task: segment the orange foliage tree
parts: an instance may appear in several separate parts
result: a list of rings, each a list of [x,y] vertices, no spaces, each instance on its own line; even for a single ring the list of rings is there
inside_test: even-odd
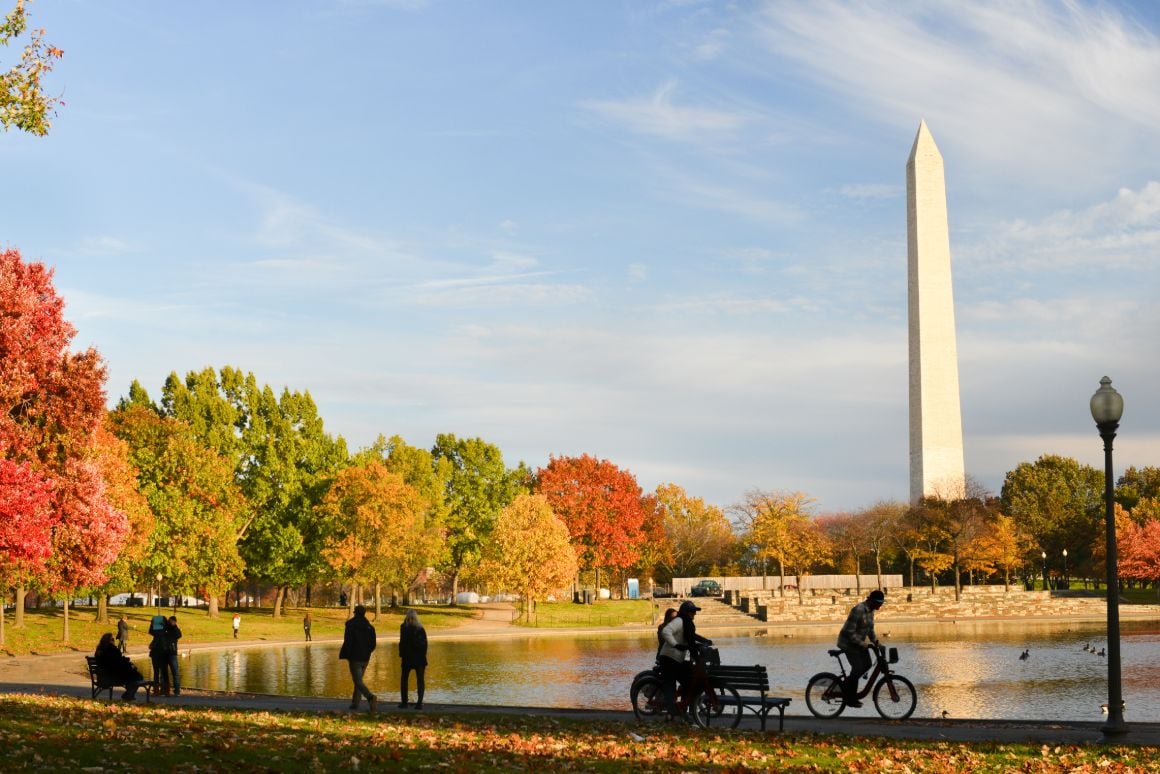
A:
[[[580,569],[596,570],[596,586],[600,585],[600,571],[604,569],[622,569],[630,567],[638,560],[644,517],[641,488],[633,475],[610,462],[585,454],[578,457],[552,457],[548,465],[537,472],[537,491],[546,498],[553,511],[568,527],[573,544],[577,550]]]
[[[523,616],[530,618],[536,602],[567,585],[577,572],[577,562],[567,526],[554,514],[546,498],[541,495],[520,494],[502,510],[497,520],[480,569],[497,584],[519,593],[524,603]]]

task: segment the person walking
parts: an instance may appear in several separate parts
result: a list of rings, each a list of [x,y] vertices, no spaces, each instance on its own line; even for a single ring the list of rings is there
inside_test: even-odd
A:
[[[884,592],[876,589],[870,592],[865,601],[857,604],[851,610],[837,640],[837,647],[846,654],[850,665],[850,673],[843,685],[843,692],[846,706],[857,708],[863,706],[857,697],[859,679],[872,667],[868,648],[879,645],[874,628],[874,613],[884,604],[885,596]]]
[[[409,675],[411,671],[415,671],[416,681],[417,700],[414,706],[415,710],[422,710],[425,690],[425,668],[427,664],[427,636],[415,610],[409,609],[400,628],[399,653],[402,661],[401,684],[401,701],[399,708],[407,708]]]
[[[163,633],[165,644],[165,663],[168,670],[167,677],[171,676],[172,691],[174,696],[180,695],[179,655],[179,647],[178,642],[183,635],[178,625],[176,616],[170,616],[166,623]]]
[[[310,642],[312,639],[311,631],[312,621],[310,612],[308,611],[304,614],[303,622],[305,641]]]
[[[130,627],[123,613],[118,620],[116,638],[119,651],[123,654],[127,653],[129,635]]]
[[[365,685],[363,677],[371,656],[377,645],[377,637],[374,627],[366,618],[366,608],[361,604],[355,606],[353,617],[346,622],[343,642],[338,656],[340,660],[347,660],[352,681],[354,685],[350,706],[350,710],[358,710],[360,695],[367,697],[370,713],[377,712],[377,697]]]
[[[233,638],[238,640],[238,635],[241,621],[239,613],[235,612],[232,621]]]

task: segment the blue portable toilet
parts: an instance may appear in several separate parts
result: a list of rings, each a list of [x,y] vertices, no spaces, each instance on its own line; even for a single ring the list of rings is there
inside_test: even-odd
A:
[[[627,579],[627,590],[629,599],[639,599],[639,581],[635,578]]]

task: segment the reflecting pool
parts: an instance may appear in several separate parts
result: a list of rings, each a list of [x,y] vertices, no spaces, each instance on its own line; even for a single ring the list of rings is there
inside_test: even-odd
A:
[[[961,623],[912,626],[883,639],[901,652],[896,671],[914,681],[920,695],[915,717],[989,718],[1098,721],[1107,698],[1107,659],[1097,654],[1107,644],[1099,624]],[[656,636],[557,636],[495,640],[431,640],[426,702],[494,705],[628,709],[628,684],[635,673],[652,665]],[[214,690],[350,699],[351,686],[346,664],[337,660],[338,644],[302,644],[196,653],[182,662],[184,685]],[[773,694],[795,698],[791,714],[805,714],[804,689],[811,674],[835,668],[825,649],[832,647],[834,637],[788,637],[774,629],[755,632],[710,632],[726,664],[763,664],[769,669]],[[1123,689],[1127,720],[1160,722],[1160,623],[1125,622],[1122,635]],[[396,643],[382,641],[366,673],[367,684],[385,700],[397,699],[400,673]],[[875,713],[870,704],[856,713]]]

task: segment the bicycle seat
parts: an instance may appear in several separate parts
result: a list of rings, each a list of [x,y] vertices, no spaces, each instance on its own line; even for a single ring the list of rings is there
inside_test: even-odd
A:
[[[829,649],[827,654],[833,657],[837,657],[844,652],[840,649]]]

